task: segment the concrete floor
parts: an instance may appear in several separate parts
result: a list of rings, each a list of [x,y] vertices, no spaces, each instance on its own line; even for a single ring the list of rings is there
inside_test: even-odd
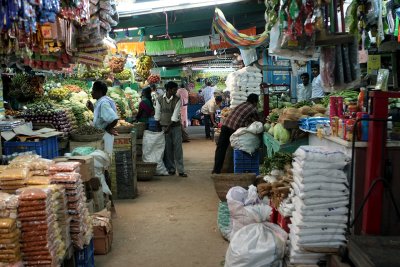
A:
[[[188,267],[192,266],[211,267],[223,266],[224,259],[228,244],[220,235],[217,225],[217,210],[219,200],[215,192],[210,175],[212,167],[215,148],[215,143],[209,140],[205,140],[204,127],[189,127],[189,133],[192,141],[184,144],[184,153],[185,167],[189,177],[183,178],[176,176],[157,177],[151,181],[138,183],[139,196],[134,200],[116,201],[117,218],[113,220],[114,230],[114,240],[111,251],[108,255],[95,257],[96,267],[119,266],[156,267]]]

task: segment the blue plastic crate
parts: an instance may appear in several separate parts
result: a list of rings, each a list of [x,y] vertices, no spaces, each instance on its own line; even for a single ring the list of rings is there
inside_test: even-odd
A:
[[[259,162],[259,152],[257,149],[254,153],[250,154],[240,150],[235,149],[234,151],[234,155],[233,157],[234,161],[239,161],[243,160],[250,161],[255,161]]]
[[[40,141],[17,142],[13,141],[6,141],[4,144],[4,155],[11,155],[17,153],[27,152],[31,151],[39,155],[44,158],[48,159],[52,159],[58,156],[58,144],[57,137],[51,137],[49,138],[40,140]]]
[[[239,150],[234,150],[233,160],[234,166],[234,172],[237,173],[254,173],[259,174],[259,154],[258,150],[252,154],[249,154],[243,151]]]
[[[254,174],[259,175],[259,167],[253,168],[246,167],[244,168],[238,168],[234,166],[234,173],[256,173]]]
[[[76,267],[94,267],[94,243],[93,239],[92,239],[89,244],[82,249],[80,250],[76,250],[75,253],[75,259]]]

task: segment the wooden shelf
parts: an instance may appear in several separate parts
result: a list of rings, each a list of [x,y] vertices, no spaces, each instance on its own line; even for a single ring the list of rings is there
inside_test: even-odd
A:
[[[354,43],[355,39],[355,36],[350,34],[337,34],[333,35],[317,35],[315,42],[315,45],[318,46],[328,46],[341,44],[348,43]]]

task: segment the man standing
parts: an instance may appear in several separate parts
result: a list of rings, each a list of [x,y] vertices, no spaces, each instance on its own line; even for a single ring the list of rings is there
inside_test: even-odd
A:
[[[215,117],[215,113],[218,107],[219,108],[220,108],[222,101],[222,96],[215,96],[217,97],[211,99],[203,105],[201,109],[201,113],[204,115],[204,119],[205,129],[206,138],[209,139],[211,138],[211,126],[216,127]]]
[[[174,175],[177,169],[180,177],[187,177],[187,175],[184,171],[182,143],[182,138],[180,116],[181,101],[177,94],[178,85],[174,82],[168,82],[165,86],[166,91],[164,95],[160,96],[157,101],[155,111],[155,120],[158,122],[165,134],[165,142],[164,163],[170,175]]]
[[[309,80],[310,78],[308,73],[302,73],[300,77],[302,81],[302,84],[298,84],[297,89],[297,102],[306,101],[310,100],[312,95],[312,86],[309,82]]]
[[[223,123],[219,139],[215,153],[215,158],[214,167],[212,173],[220,173],[223,166],[224,161],[227,148],[230,144],[230,137],[235,131],[241,127],[246,127],[255,121],[259,121],[257,106],[259,99],[258,95],[254,94],[250,94],[247,99],[247,101],[239,105],[231,112]]]
[[[112,99],[106,95],[108,90],[107,85],[100,81],[96,81],[93,85],[91,94],[93,98],[97,100],[94,106],[91,101],[87,101],[87,106],[90,110],[94,112],[94,127],[101,129],[105,131],[104,140],[105,151],[110,155],[114,152],[112,151],[114,139],[114,135],[119,135],[115,129],[118,122],[118,118],[116,105]]]
[[[325,96],[323,88],[319,70],[319,65],[314,65],[312,68],[312,72],[314,79],[313,77],[312,84],[312,94],[311,99],[315,102],[319,102],[321,98],[322,98]]]
[[[207,85],[202,91],[200,95],[203,96],[204,100],[205,104],[206,103],[211,99],[214,97],[215,88],[213,87],[212,86],[211,82],[207,82],[206,85]]]
[[[187,134],[186,129],[188,125],[188,117],[187,108],[189,100],[189,93],[184,84],[181,84],[181,86],[177,91],[177,96],[180,97],[181,101],[181,106],[180,110],[181,118],[182,130],[181,128],[183,142],[190,142],[188,132]]]

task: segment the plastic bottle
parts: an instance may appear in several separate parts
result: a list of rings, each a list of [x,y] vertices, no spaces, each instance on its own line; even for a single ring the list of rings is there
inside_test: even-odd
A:
[[[360,88],[360,92],[358,96],[358,110],[362,112],[364,111],[364,104],[365,92],[365,88]]]
[[[339,119],[338,124],[338,136],[343,139],[344,137],[345,128],[344,125],[344,121],[343,119]]]
[[[362,128],[362,136],[361,140],[364,141],[368,141],[369,129],[369,121],[363,121],[361,122]],[[366,113],[362,115],[362,118],[369,118],[369,114]]]

